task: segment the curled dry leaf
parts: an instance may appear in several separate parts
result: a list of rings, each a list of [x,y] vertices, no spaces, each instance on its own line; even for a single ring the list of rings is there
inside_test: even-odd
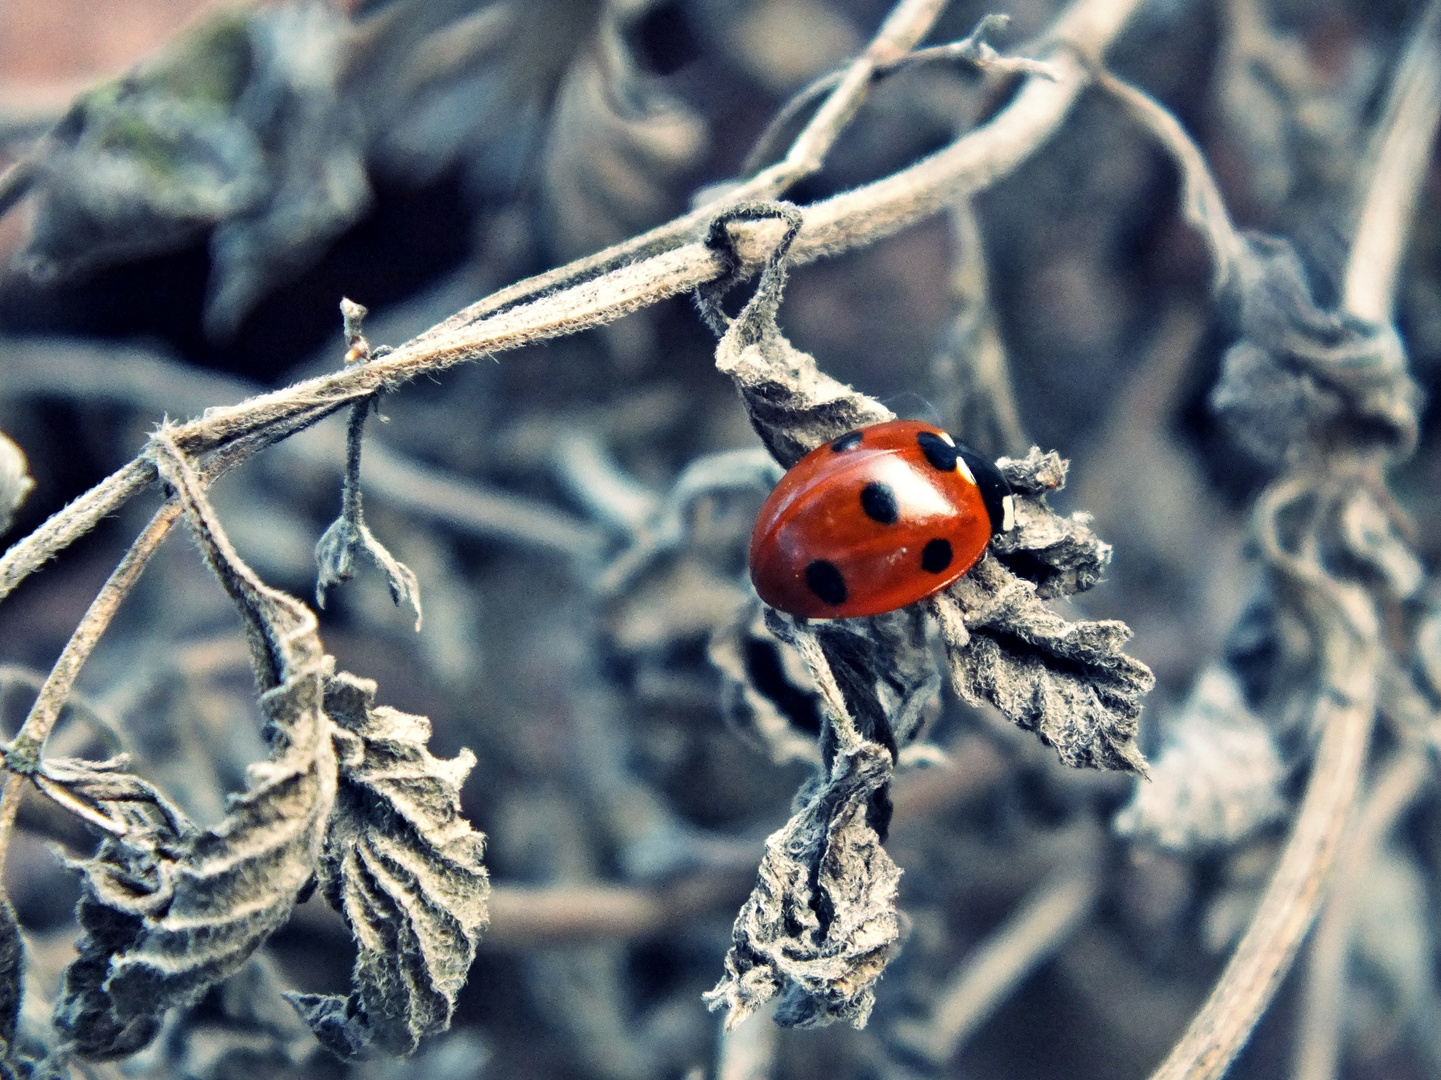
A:
[[[665,219],[679,201],[678,183],[698,162],[707,142],[703,120],[640,69],[623,40],[627,22],[642,18],[648,3],[611,3],[605,9],[589,47],[574,60],[558,90],[545,146],[541,183],[554,246],[567,258],[594,252]]]
[[[1036,732],[1070,766],[1145,771],[1145,762],[1135,741],[1143,697],[1155,684],[1147,666],[1120,651],[1131,632],[1123,623],[1114,620],[1069,622],[1047,607],[1043,600],[1092,588],[1110,559],[1111,549],[1090,528],[1088,514],[1060,517],[1045,503],[1045,493],[1063,486],[1067,464],[1054,453],[1044,454],[1034,447],[1026,459],[1003,459],[999,463],[1016,496],[1017,529],[994,538],[991,551],[971,572],[929,602],[941,628],[954,688],[972,704],[990,703],[1017,726]]]
[[[1268,727],[1248,709],[1239,682],[1226,668],[1217,665],[1203,673],[1182,710],[1169,721],[1166,745],[1153,767],[1150,782],[1138,784],[1131,802],[1115,819],[1116,830],[1166,849],[1188,851],[1238,844],[1286,814],[1287,804],[1282,792],[1289,771]]]
[[[292,1002],[323,1044],[343,1058],[355,1058],[372,1048],[401,1054],[414,1050],[422,1036],[446,1029],[487,919],[488,877],[482,862],[484,838],[460,814],[459,789],[476,760],[468,750],[447,761],[435,758],[427,748],[431,727],[426,719],[374,704],[375,683],[341,672],[327,682],[325,704],[334,725],[339,764],[339,785],[320,865],[320,886],[329,903],[347,920],[359,947],[349,998],[321,995],[291,995]]]
[[[139,813],[146,824],[105,841],[97,855],[76,865],[84,872],[80,956],[66,971],[55,1019],[83,1057],[120,1057],[148,1043],[168,1007],[196,1000],[210,985],[238,971],[254,950],[288,918],[298,896],[312,878],[335,795],[336,763],[322,697],[327,668],[312,613],[292,597],[264,585],[239,558],[225,536],[192,469],[163,429],[154,439],[156,468],[181,502],[207,562],[238,605],[246,624],[273,756],[250,768],[248,788],[231,800],[227,817],[213,829],[197,830],[142,783],[100,766],[59,782],[122,823]]]
[[[887,791],[895,764],[892,752],[878,742],[862,737],[845,712],[840,688],[829,674],[820,642],[805,629],[791,625],[791,643],[799,648],[822,687],[832,743],[827,768],[797,793],[798,810],[781,830],[769,836],[753,892],[737,917],[722,979],[705,997],[711,1009],[726,1008],[728,1030],[773,997],[780,995],[774,1019],[783,1026],[823,1026],[840,1019],[863,1028],[874,1003],[874,986],[889,961],[901,930],[895,906],[900,872],[883,848],[875,817],[889,808]]]
[[[1222,376],[1211,396],[1212,407],[1226,420],[1238,441],[1260,460],[1279,465],[1278,452],[1296,461],[1329,445],[1373,446],[1408,453],[1417,438],[1420,389],[1408,373],[1404,348],[1392,326],[1377,326],[1322,308],[1315,302],[1305,268],[1289,242],[1252,233],[1246,237],[1234,282],[1239,300],[1240,339],[1225,354]]]
[[[1112,547],[1098,538],[1090,527],[1091,515],[1081,512],[1064,518],[1051,510],[1045,500],[1046,493],[1064,488],[1069,463],[1053,451],[1045,454],[1033,446],[1025,459],[1002,458],[996,463],[1015,493],[1016,527],[993,537],[991,549],[998,559],[1015,573],[1036,583],[1037,596],[1046,599],[1087,591],[1096,585],[1111,559]]]
[[[901,931],[895,903],[900,873],[866,818],[873,797],[889,780],[893,763],[888,751],[870,742],[838,756],[829,775],[801,792],[802,808],[767,842],[754,891],[737,918],[722,980],[705,998],[712,1009],[727,1008],[726,1028],[733,1028],[758,1007],[780,993],[775,1020],[785,1026],[821,1026],[841,1019],[862,1028],[874,1003],[874,983],[879,979]]]
[[[713,633],[707,655],[722,677],[722,708],[730,726],[749,742],[762,748],[777,765],[799,760],[818,766],[822,763],[817,740],[821,727],[820,698],[796,650],[768,630],[760,601],[754,598],[738,612],[737,617]]]
[[[1225,354],[1221,378],[1212,392],[1211,405],[1229,424],[1237,441],[1261,461],[1277,466],[1303,461],[1338,446],[1410,453],[1418,439],[1420,388],[1408,372],[1405,349],[1393,326],[1368,322],[1343,311],[1328,311],[1317,302],[1302,258],[1288,241],[1259,233],[1242,233],[1235,228],[1201,151],[1169,112],[1141,91],[1104,74],[1098,79],[1171,154],[1183,176],[1183,211],[1212,250],[1217,286],[1228,292],[1236,307],[1239,338]]]
[[[1035,732],[1067,765],[1145,772],[1145,761],[1135,741],[1142,699],[1155,683],[1149,668],[1120,650],[1131,633],[1124,623],[1115,620],[1070,622],[1051,611],[1039,598],[1036,584],[1017,576],[989,556],[931,603],[942,630],[953,687],[971,704],[990,703],[1016,725]]]

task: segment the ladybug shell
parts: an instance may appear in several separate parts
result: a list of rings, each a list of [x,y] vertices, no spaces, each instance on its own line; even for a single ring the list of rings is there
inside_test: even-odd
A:
[[[870,426],[837,438],[806,455],[785,474],[761,508],[750,545],[750,576],[761,599],[775,608],[803,617],[831,618],[873,615],[894,610],[939,591],[960,577],[979,560],[995,531],[1010,527],[1012,505],[1009,487],[994,466],[931,424],[900,420]]]

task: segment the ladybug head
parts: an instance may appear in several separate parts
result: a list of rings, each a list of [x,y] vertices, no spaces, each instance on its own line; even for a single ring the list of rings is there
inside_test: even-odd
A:
[[[994,463],[965,444],[957,442],[956,447],[959,456],[971,473],[979,489],[990,519],[993,534],[1009,531],[1015,526],[1014,496],[1010,485]]]

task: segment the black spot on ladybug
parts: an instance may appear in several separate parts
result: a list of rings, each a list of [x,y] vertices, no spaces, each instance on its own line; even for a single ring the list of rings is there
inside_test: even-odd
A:
[[[859,431],[853,431],[835,439],[831,444],[832,451],[838,453],[853,449],[861,444],[863,440],[863,433]]]
[[[894,492],[890,486],[879,482],[870,482],[861,490],[860,499],[862,508],[868,517],[881,524],[890,525],[897,522],[899,515],[898,506]]]
[[[844,579],[839,569],[831,562],[824,560],[813,560],[806,568],[805,574],[808,587],[822,602],[832,606],[844,604],[848,595]]]
[[[923,549],[921,560],[922,569],[929,573],[938,574],[942,572],[951,564],[953,557],[952,546],[946,539],[937,538],[929,541]]]
[[[928,461],[937,471],[950,472],[955,470],[958,458],[958,451],[956,447],[935,433],[923,431],[917,434],[917,441]]]

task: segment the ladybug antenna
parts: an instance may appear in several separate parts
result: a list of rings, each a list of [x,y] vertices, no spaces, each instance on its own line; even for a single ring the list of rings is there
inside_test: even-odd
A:
[[[735,246],[735,239],[728,227],[732,222],[777,219],[785,221],[786,229],[766,260],[754,300],[766,297],[768,302],[777,303],[785,272],[784,260],[803,223],[803,212],[792,203],[781,201],[740,203],[720,212],[711,222],[703,243],[720,258],[723,268],[718,277],[697,287],[695,291],[695,301],[701,317],[717,336],[724,336],[733,321],[722,309],[720,301],[735,285],[751,276],[751,271]]]

